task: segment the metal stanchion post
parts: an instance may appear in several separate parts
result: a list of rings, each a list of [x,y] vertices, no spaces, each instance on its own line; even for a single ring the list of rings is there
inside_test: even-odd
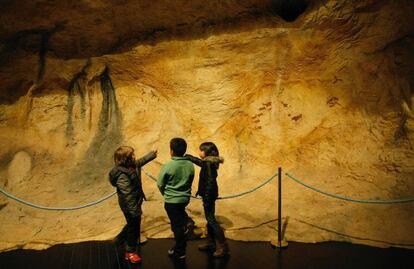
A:
[[[282,212],[281,200],[282,202],[281,195],[281,190],[282,184],[281,186],[282,170],[280,166],[278,169],[278,244],[279,248],[281,246],[282,238],[282,224],[281,226],[282,221],[282,217],[281,210]]]
[[[280,166],[278,169],[278,235],[277,242],[271,242],[272,245],[278,248],[284,248],[288,246],[288,242],[284,240],[282,233],[282,169]]]

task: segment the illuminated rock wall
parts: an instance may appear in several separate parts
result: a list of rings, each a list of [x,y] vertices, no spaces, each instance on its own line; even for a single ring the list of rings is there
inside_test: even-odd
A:
[[[161,164],[169,160],[169,140],[177,135],[187,139],[190,153],[196,154],[200,142],[215,141],[226,161],[219,171],[220,196],[236,194],[253,188],[273,175],[279,166],[311,185],[331,193],[362,199],[387,200],[414,196],[413,105],[414,30],[412,1],[368,1],[310,1],[304,13],[291,23],[280,18],[280,10],[267,1],[209,1],[210,5],[203,5],[203,1],[156,1],[152,4],[136,4],[124,1],[68,1],[58,5],[43,1],[31,1],[19,6],[11,1],[5,1],[0,31],[2,37],[0,69],[0,186],[21,198],[47,206],[72,206],[90,202],[114,191],[107,179],[114,149],[121,144],[132,145],[139,155],[157,147],[159,158],[145,167],[145,171],[157,175]],[[380,246],[414,247],[414,204],[381,205],[359,204],[337,200],[313,192],[284,177],[283,210],[286,240],[306,242],[337,240]],[[64,212],[42,211],[19,204],[2,196],[0,200],[0,250],[22,247],[41,248],[58,243],[113,238],[125,223],[115,198],[88,209]],[[244,197],[217,201],[217,213],[228,237],[240,240],[272,240],[276,235],[277,199],[276,181]],[[162,199],[152,179],[143,175],[143,182],[148,201],[144,203],[143,232],[150,237],[172,236]],[[198,226],[205,226],[201,201],[192,201],[188,210]]]

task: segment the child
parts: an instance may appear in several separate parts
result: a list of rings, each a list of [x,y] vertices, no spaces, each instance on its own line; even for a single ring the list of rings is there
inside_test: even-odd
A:
[[[159,189],[165,200],[165,204],[164,206],[171,223],[171,228],[174,234],[175,246],[168,251],[169,256],[176,259],[184,259],[186,250],[186,228],[188,220],[188,216],[185,209],[190,200],[191,192],[191,187],[194,176],[194,168],[193,164],[183,157],[186,151],[187,145],[184,139],[180,138],[173,138],[170,142],[170,152],[172,159],[171,161],[163,165],[157,183]]]
[[[184,155],[195,164],[201,167],[199,178],[199,182],[197,194],[202,197],[205,216],[207,221],[208,241],[204,244],[199,246],[199,250],[205,251],[214,250],[213,256],[218,258],[223,257],[229,254],[229,250],[224,233],[224,232],[215,218],[215,202],[218,197],[217,173],[220,163],[224,162],[223,158],[219,157],[219,151],[215,144],[211,142],[205,142],[200,145],[199,150],[199,155],[201,159],[190,155]]]
[[[135,159],[134,148],[126,146],[121,146],[115,151],[114,156],[115,167],[110,171],[109,176],[111,184],[117,188],[117,192],[119,205],[125,217],[127,223],[121,232],[117,237],[117,240],[121,240],[126,237],[127,244],[126,247],[125,259],[130,261],[133,263],[139,263],[142,259],[136,252],[137,241],[140,235],[141,213],[142,215],[141,206],[145,196],[142,188],[141,175],[141,167],[157,157],[157,150],[151,152],[139,159]]]

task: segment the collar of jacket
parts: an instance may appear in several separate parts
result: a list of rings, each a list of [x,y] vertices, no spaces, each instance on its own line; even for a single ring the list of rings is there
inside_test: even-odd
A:
[[[115,167],[119,170],[118,171],[128,174],[136,172],[135,171],[135,169],[131,170],[133,169],[129,169],[125,167],[121,166],[120,166]]]
[[[224,163],[224,158],[220,157],[212,156],[208,156],[203,160],[208,161],[214,163]]]
[[[128,172],[128,169],[122,166],[118,166],[116,167],[117,169],[118,170],[125,173]]]

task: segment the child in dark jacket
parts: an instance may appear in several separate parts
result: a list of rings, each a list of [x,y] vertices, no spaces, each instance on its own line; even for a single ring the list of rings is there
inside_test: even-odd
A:
[[[205,215],[207,221],[208,241],[204,244],[199,246],[199,250],[205,251],[214,250],[213,256],[218,258],[223,257],[229,254],[229,250],[223,230],[217,221],[215,215],[215,202],[218,197],[218,189],[217,180],[219,165],[224,162],[223,158],[219,157],[219,151],[215,144],[211,142],[205,142],[200,145],[199,152],[200,159],[191,155],[184,155],[195,164],[201,167],[199,178],[199,182],[197,194],[201,196],[202,198]]]
[[[127,243],[126,248],[125,259],[130,261],[133,263],[137,263],[141,261],[141,257],[136,252],[137,241],[138,241],[140,235],[141,215],[142,214],[141,207],[142,203],[145,198],[145,195],[143,191],[141,179],[141,167],[157,157],[157,151],[152,151],[141,158],[135,159],[134,148],[126,146],[121,146],[115,151],[114,156],[115,167],[109,172],[109,178],[112,185],[117,188],[117,192],[119,205],[125,217],[127,223],[121,232],[117,237],[117,240],[121,240],[125,238]]]

